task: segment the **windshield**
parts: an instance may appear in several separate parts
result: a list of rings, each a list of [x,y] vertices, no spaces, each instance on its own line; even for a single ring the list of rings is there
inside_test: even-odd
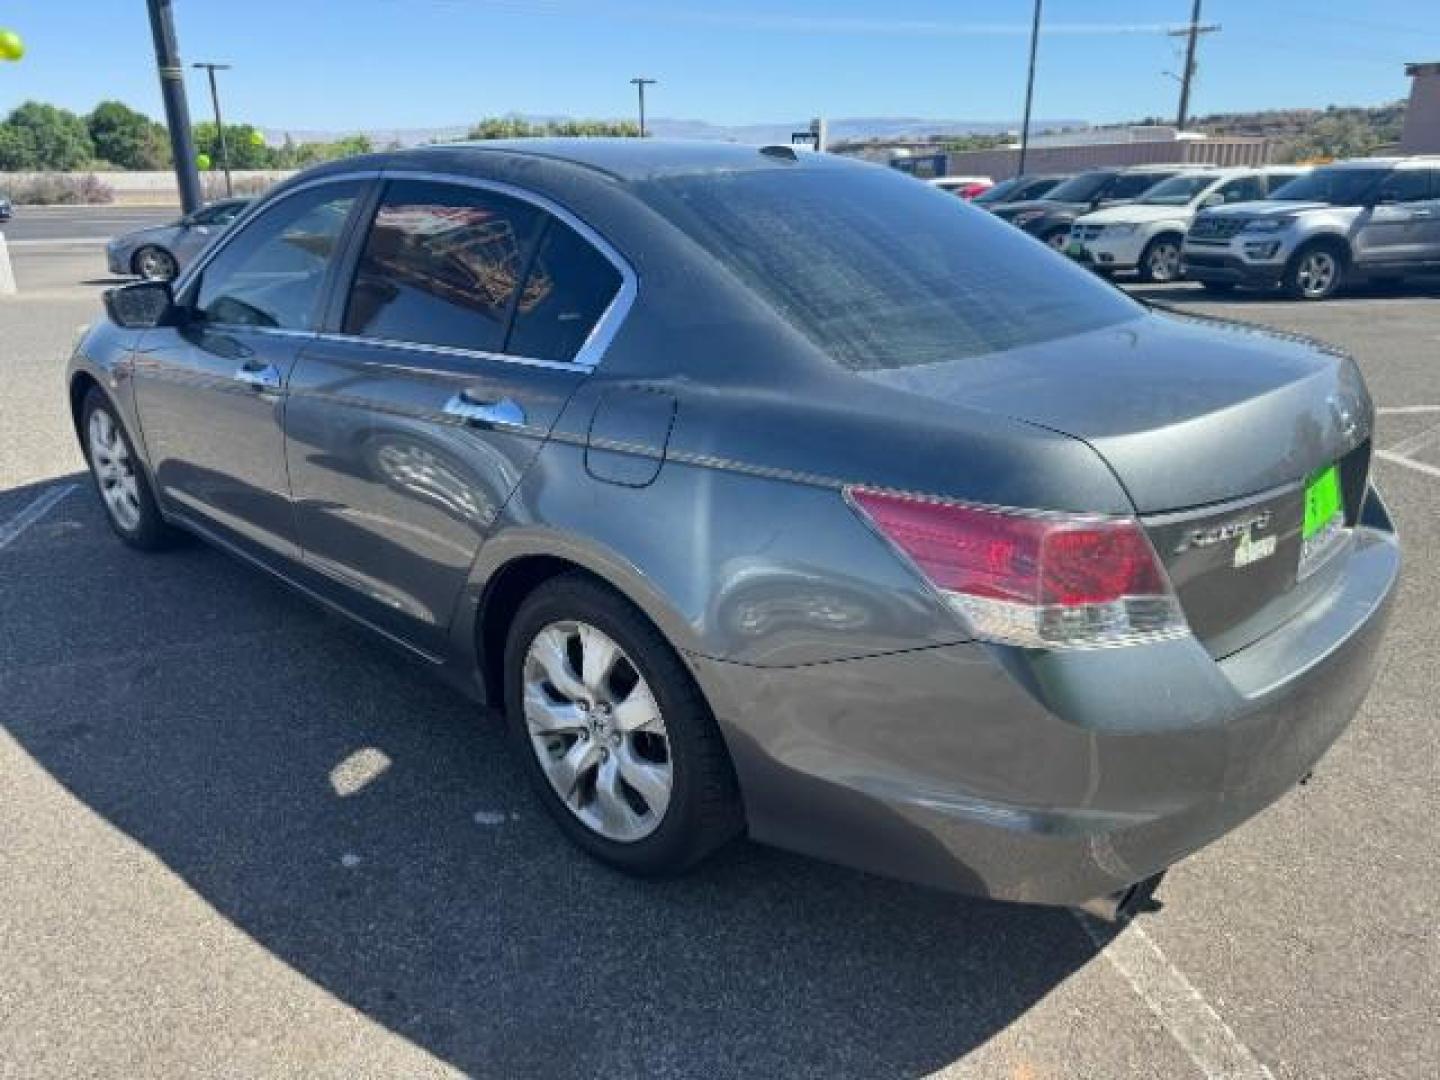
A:
[[[1386,169],[1321,168],[1286,183],[1269,196],[1270,200],[1287,201],[1310,201],[1341,205],[1360,205],[1367,193],[1389,173]]]
[[[1093,199],[1112,178],[1113,174],[1101,172],[1080,174],[1060,184],[1048,192],[1045,197],[1052,200],[1064,202],[1087,202]]]
[[[1005,201],[1011,194],[1021,188],[1023,181],[1019,178],[1011,178],[1000,182],[973,199],[972,201],[979,204],[994,203]]]
[[[1144,310],[1087,271],[1057,256],[1001,220],[880,167],[811,167],[673,176],[644,182],[635,189],[646,202],[687,234],[776,312],[840,364],[852,370],[897,368],[971,357],[1076,334],[1138,317]]]
[[[1215,176],[1202,176],[1183,175],[1173,177],[1155,186],[1139,199],[1137,203],[1149,205],[1182,206],[1187,204],[1217,182]]]

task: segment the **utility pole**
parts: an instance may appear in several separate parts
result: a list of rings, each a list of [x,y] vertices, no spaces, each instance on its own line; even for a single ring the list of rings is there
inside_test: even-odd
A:
[[[229,157],[218,95],[215,71],[220,70],[229,70],[231,65],[208,62],[198,62],[191,65],[197,69],[205,69],[207,73],[219,143],[222,168],[224,173],[227,197],[233,197],[233,190]]]
[[[1019,159],[1016,175],[1023,175],[1026,165],[1038,42],[1042,11],[1042,0],[1035,0],[1030,44],[1028,74],[1021,135]]]
[[[636,77],[629,81],[637,87],[638,97],[639,132],[641,138],[646,137],[645,114],[645,86],[657,84],[657,80],[652,78]]]
[[[188,106],[171,11],[171,0],[146,0],[151,26],[157,65],[182,208],[187,214],[197,209],[204,203],[196,164]]]
[[[1215,32],[1221,29],[1219,24],[1202,25],[1200,21],[1202,0],[1193,0],[1191,18],[1187,27],[1167,32],[1172,36],[1187,36],[1187,42],[1185,59],[1180,80],[1181,87],[1176,124],[1177,130],[1183,130],[1188,119],[1191,84],[1196,70],[1195,55],[1199,35]]]

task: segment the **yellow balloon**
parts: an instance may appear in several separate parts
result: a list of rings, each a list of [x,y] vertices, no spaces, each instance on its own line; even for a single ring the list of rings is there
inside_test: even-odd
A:
[[[25,49],[23,42],[19,35],[13,31],[7,30],[0,30],[0,59],[12,61],[17,61],[23,57]]]

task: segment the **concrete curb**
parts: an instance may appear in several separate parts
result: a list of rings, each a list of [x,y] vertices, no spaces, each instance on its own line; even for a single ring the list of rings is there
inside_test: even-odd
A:
[[[0,295],[14,295],[18,292],[4,233],[0,231]]]

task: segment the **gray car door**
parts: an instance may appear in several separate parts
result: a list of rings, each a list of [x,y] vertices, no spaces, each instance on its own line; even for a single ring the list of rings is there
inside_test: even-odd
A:
[[[284,458],[282,423],[288,379],[301,346],[314,335],[334,254],[365,181],[344,181],[306,187],[279,200],[235,235],[183,285],[177,300],[183,314],[179,325],[147,331],[134,360],[135,388],[143,436],[160,492],[166,506],[249,552],[268,559],[299,557]]]
[[[484,537],[594,360],[597,324],[613,310],[627,271],[579,230],[533,202],[485,185],[418,178],[390,179],[369,224],[352,242],[348,288],[340,290],[321,338],[306,345],[293,377],[286,419],[286,451],[308,584],[374,625],[424,651],[440,653],[461,590]]]
[[[1354,243],[1357,261],[1371,268],[1393,263],[1409,263],[1425,261],[1426,240],[1433,213],[1429,171],[1409,168],[1393,169],[1375,191],[1373,205],[1362,211]]]

